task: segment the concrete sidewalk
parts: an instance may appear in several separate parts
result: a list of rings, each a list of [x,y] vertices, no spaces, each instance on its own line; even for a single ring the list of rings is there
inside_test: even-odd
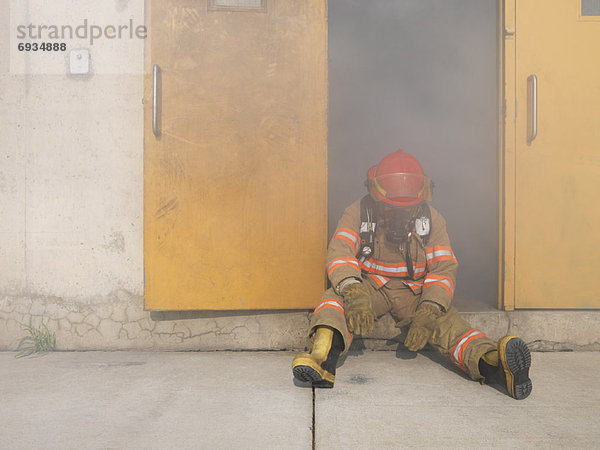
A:
[[[339,368],[335,389],[314,391],[293,381],[290,366],[294,354],[285,352],[226,352],[192,353],[93,352],[53,353],[39,358],[15,359],[13,353],[0,353],[0,449],[62,448],[265,449],[318,448],[597,448],[600,437],[600,352],[552,353],[533,353],[533,392],[527,400],[515,401],[496,389],[471,381],[431,351],[414,355],[404,351],[367,352],[347,356]]]

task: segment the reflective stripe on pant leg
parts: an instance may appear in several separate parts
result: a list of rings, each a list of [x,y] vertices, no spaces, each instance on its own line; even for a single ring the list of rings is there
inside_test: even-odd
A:
[[[315,328],[319,326],[327,326],[339,331],[341,333],[344,343],[344,353],[348,350],[353,338],[352,334],[347,329],[343,303],[342,298],[335,293],[332,289],[328,289],[323,296],[322,301],[318,304],[313,313],[310,322],[309,331],[309,335],[313,334]]]
[[[475,329],[471,329],[461,336],[456,344],[450,351],[450,357],[452,361],[464,371],[465,367],[463,364],[463,357],[466,349],[471,341],[482,338],[486,336],[484,333],[479,330]]]
[[[458,311],[454,307],[450,307],[447,313],[440,317],[436,323],[436,328],[430,342],[438,351],[448,358],[459,367],[473,379],[476,380],[482,378],[478,366],[479,360],[483,354],[495,348],[495,343],[489,337],[479,330],[475,329],[459,315]]]

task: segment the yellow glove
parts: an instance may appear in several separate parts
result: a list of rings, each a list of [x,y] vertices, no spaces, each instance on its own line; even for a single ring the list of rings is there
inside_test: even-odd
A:
[[[348,330],[352,333],[363,335],[369,334],[373,331],[374,323],[374,314],[371,300],[367,290],[361,283],[353,283],[344,288],[342,295],[344,299],[344,306]]]
[[[426,301],[419,305],[411,323],[405,342],[405,346],[411,351],[418,351],[424,347],[432,336],[435,326],[436,321],[443,313],[441,308],[430,302]]]

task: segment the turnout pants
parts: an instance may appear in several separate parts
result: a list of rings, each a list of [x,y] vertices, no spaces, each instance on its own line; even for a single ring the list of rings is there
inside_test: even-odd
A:
[[[478,364],[482,355],[491,350],[496,349],[496,343],[479,330],[473,328],[461,317],[456,309],[451,306],[448,311],[437,320],[435,329],[428,343],[443,355],[449,359],[474,380],[484,379],[479,371]],[[378,288],[368,277],[363,283],[370,293],[376,320],[389,313],[396,322],[409,318],[414,314],[421,299],[420,293],[415,293],[398,279],[392,279],[385,286]],[[348,350],[353,338],[347,328],[342,298],[336,294],[333,289],[328,289],[324,294],[321,302],[315,309],[311,319],[309,331],[310,337],[317,326],[327,326],[338,330],[342,335],[345,347],[344,353]]]

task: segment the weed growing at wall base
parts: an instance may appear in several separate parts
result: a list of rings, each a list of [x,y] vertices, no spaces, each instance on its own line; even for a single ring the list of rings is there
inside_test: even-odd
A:
[[[29,356],[36,354],[41,354],[54,351],[56,347],[56,338],[55,333],[50,333],[46,325],[42,323],[40,328],[38,329],[33,326],[30,321],[29,325],[21,324],[23,330],[29,334],[20,339],[16,351],[18,352],[14,357],[19,358]]]

